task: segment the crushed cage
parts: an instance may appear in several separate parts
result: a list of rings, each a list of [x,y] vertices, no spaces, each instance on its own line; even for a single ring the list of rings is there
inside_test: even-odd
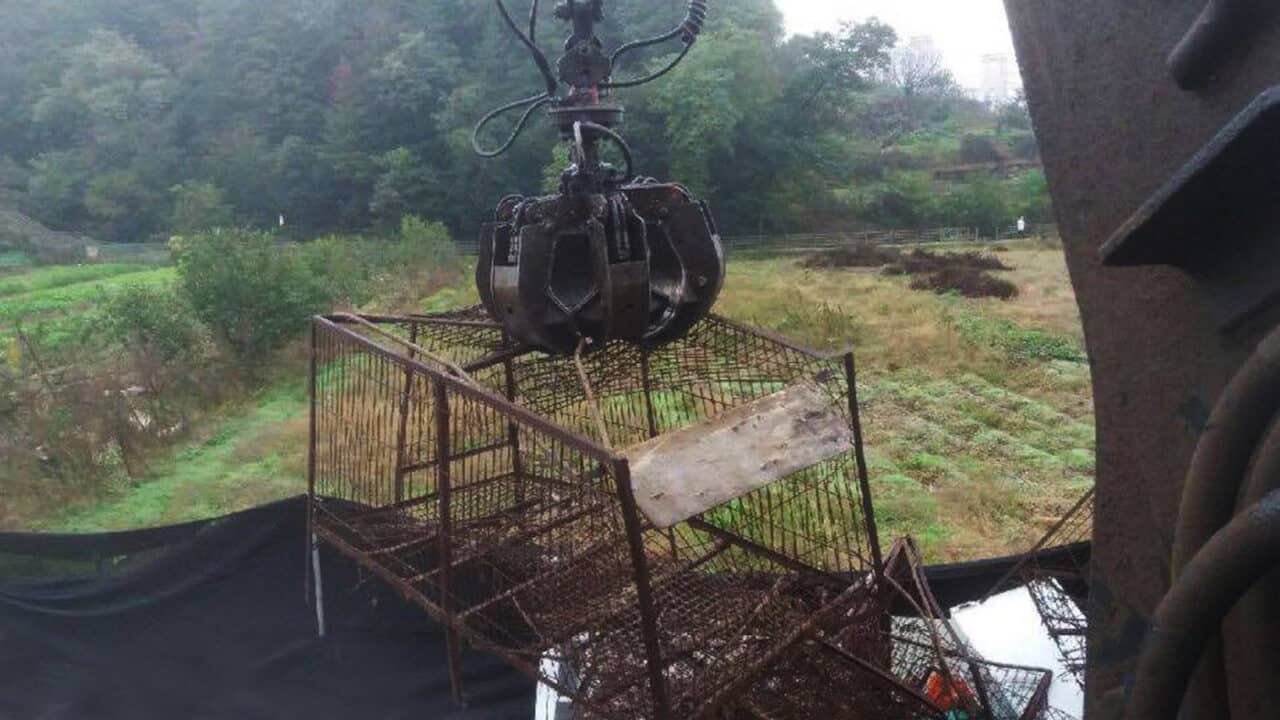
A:
[[[801,650],[763,675],[745,692],[743,718],[866,718],[874,720],[904,718],[1010,720],[1059,720],[1048,699],[1053,674],[1046,669],[992,662],[981,657],[950,624],[928,585],[918,551],[911,540],[895,541],[874,598],[869,598],[864,612],[845,618],[806,640]]]
[[[1053,526],[988,593],[988,597],[1009,588],[1019,586],[1025,587],[1047,632],[1058,648],[1064,667],[1080,687],[1084,689],[1087,666],[1087,638],[1090,621],[1093,616],[1089,573],[1092,545],[1095,491],[1091,487]]]
[[[336,315],[313,320],[311,435],[308,474],[312,532],[409,597],[447,628],[454,697],[464,698],[457,663],[462,645],[494,654],[572,700],[579,718],[812,717],[800,683],[823,684],[819,671],[851,673],[863,681],[842,703],[862,707],[835,717],[866,717],[867,708],[924,702],[925,718],[946,710],[925,694],[931,677],[911,677],[901,659],[911,647],[941,672],[969,652],[956,644],[904,644],[892,636],[885,574],[903,562],[899,551],[888,566],[880,554],[863,451],[852,353],[825,356],[720,317],[705,318],[681,340],[651,350],[620,342],[574,358],[548,356],[515,346],[476,308],[449,314],[405,317]],[[741,454],[760,468],[707,465],[700,491],[681,498],[682,483],[648,454],[668,439],[687,448],[700,423],[719,422],[718,433],[751,435],[770,412],[781,412],[805,431],[773,450]],[[797,397],[819,407],[785,415]],[[1011,686],[993,675],[983,688]],[[787,442],[823,446],[789,451]]]

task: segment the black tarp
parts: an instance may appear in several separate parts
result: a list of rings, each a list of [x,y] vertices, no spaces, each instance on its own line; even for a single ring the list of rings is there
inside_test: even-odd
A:
[[[925,568],[925,575],[940,606],[949,612],[959,606],[980,601],[1001,581],[1007,581],[1001,590],[1015,589],[1022,578],[1006,578],[1007,573],[1022,564],[1023,556],[1010,556],[942,565],[932,565]],[[1091,541],[1048,548],[1037,553],[1034,567],[1043,570],[1056,570],[1059,583],[1071,597],[1087,597],[1089,588],[1078,581],[1065,579],[1089,565],[1092,547]]]
[[[442,632],[421,612],[337,554],[321,551],[327,637],[317,638],[315,613],[304,601],[305,503],[295,499],[208,522],[137,532],[79,536],[0,534],[0,719],[299,718],[529,719],[534,713],[534,683],[484,655],[469,652],[464,670],[469,705],[460,711],[451,703]]]
[[[529,719],[534,715],[534,683],[479,652],[466,654],[464,674],[469,706],[460,710],[451,703],[442,632],[425,614],[349,561],[324,547],[321,556],[327,636],[317,639],[315,611],[305,602],[305,499],[298,498],[214,520],[156,529],[93,535],[0,534],[0,720],[94,720],[255,718],[469,720]],[[926,568],[929,583],[944,609],[980,599],[1019,559],[1014,557]],[[1087,563],[1088,545],[1045,551],[1042,561]]]

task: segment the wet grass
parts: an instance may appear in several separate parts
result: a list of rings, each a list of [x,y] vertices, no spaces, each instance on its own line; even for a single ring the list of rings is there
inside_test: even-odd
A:
[[[97,280],[152,269],[145,266],[122,264],[103,264],[97,265],[53,266],[30,270],[21,274],[0,278],[0,298]]]
[[[92,532],[156,526],[214,517],[306,492],[304,483],[308,426],[308,404],[305,383],[301,378],[277,385],[250,400],[247,405],[227,411],[187,441],[153,463],[145,478],[118,485],[103,502],[82,504],[39,524],[39,528],[69,532]]]
[[[58,266],[39,268],[19,274],[0,278],[0,352],[10,349],[15,341],[17,328],[20,323],[25,334],[46,353],[55,355],[91,331],[99,320],[99,310],[112,295],[132,286],[170,284],[176,277],[173,269],[131,265],[90,265],[86,266]]]
[[[1094,443],[1090,375],[1084,355],[1079,322],[1060,251],[1052,248],[1015,248],[999,257],[1017,269],[1006,275],[1021,291],[1016,301],[975,300],[910,290],[907,279],[850,270],[812,270],[793,260],[731,260],[728,284],[718,312],[782,332],[817,349],[856,348],[876,510],[882,539],[911,534],[919,540],[929,562],[970,559],[1026,549],[1093,483]],[[49,521],[46,527],[64,530],[94,530],[144,526],[211,516],[304,492],[306,396],[300,375],[206,421],[187,443],[153,462],[146,479],[117,488],[105,502],[73,509]],[[473,290],[461,285],[420,301],[422,310],[437,310],[474,301]]]
[[[75,282],[11,294],[0,298],[0,323],[27,322],[47,316],[65,314],[100,302],[106,296],[130,286],[173,282],[174,270],[167,268],[132,271],[91,280]],[[23,279],[25,274],[12,279]]]
[[[884,539],[906,534],[917,537],[929,561],[960,560],[1018,551],[1030,546],[1093,481],[1094,441],[1090,376],[1078,316],[1062,256],[1056,248],[1017,245],[998,257],[1016,269],[1003,275],[1019,286],[1019,297],[1010,301],[964,298],[910,290],[907,279],[847,269],[813,269],[793,260],[744,260],[732,262],[720,313],[779,331],[818,349],[855,348],[861,370],[860,385],[878,522]]]

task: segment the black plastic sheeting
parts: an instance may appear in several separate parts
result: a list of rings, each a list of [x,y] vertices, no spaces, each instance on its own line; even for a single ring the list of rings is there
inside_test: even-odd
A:
[[[464,672],[469,706],[458,710],[451,701],[442,631],[423,613],[345,559],[324,549],[321,554],[327,637],[318,639],[315,612],[304,600],[305,502],[291,500],[208,522],[125,533],[80,536],[0,534],[0,719],[268,718],[532,719],[534,712],[534,682],[481,653],[467,653]]]
[[[1008,572],[1018,566],[1025,556],[1012,556],[943,565],[928,566],[924,571],[930,587],[942,608],[948,612],[959,606],[980,601],[999,583],[1005,580]],[[1041,571],[1056,571],[1057,582],[1069,597],[1083,600],[1088,597],[1089,589],[1082,580],[1067,580],[1088,565],[1091,557],[1092,545],[1089,541],[1070,545],[1047,548],[1036,553],[1035,568]],[[1009,579],[1000,591],[1016,589],[1022,578],[1015,577]]]
[[[305,498],[297,498],[219,519],[156,529],[95,535],[0,534],[0,719],[81,720],[257,718],[466,720],[533,719],[535,683],[482,653],[466,653],[464,679],[469,704],[460,710],[451,701],[442,629],[384,584],[327,548],[320,550],[327,637],[318,639],[315,612],[305,601]],[[1019,560],[1013,557],[926,568],[926,577],[944,609],[981,599]],[[1090,548],[1084,545],[1045,551],[1040,562],[1087,563]]]

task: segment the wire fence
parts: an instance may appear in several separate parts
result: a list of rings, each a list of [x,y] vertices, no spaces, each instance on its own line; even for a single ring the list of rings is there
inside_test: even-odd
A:
[[[74,233],[51,230],[33,219],[19,212],[7,210],[0,210],[0,245],[28,252],[46,262],[74,262],[86,260],[86,248],[94,242],[87,237]]]
[[[1020,233],[1015,231],[985,234],[976,228],[874,229],[841,232],[726,236],[721,239],[728,257],[771,257],[807,254],[866,244],[898,247],[979,245],[1024,240],[1038,240],[1049,243],[1059,240],[1057,225],[1035,225]],[[53,232],[34,224],[19,231],[17,227],[26,216],[0,211],[0,244],[4,244],[5,229],[13,230],[12,235],[24,234],[26,242],[7,243],[32,252],[46,261],[62,262],[167,264],[171,259],[171,249],[166,242],[135,243],[105,243],[72,233]],[[465,256],[478,256],[478,238],[457,241],[458,250]],[[44,229],[44,235],[34,235],[32,230]],[[14,227],[7,227],[6,220],[10,220]]]
[[[724,237],[723,242],[727,254],[731,256],[804,254],[860,245],[895,246],[901,247],[991,244],[1020,240],[1057,241],[1059,237],[1056,225],[1030,226],[1023,232],[985,234],[976,228],[883,229],[809,234],[784,234]]]
[[[799,255],[865,244],[902,247],[989,244],[1021,240],[1040,240],[1046,242],[1056,242],[1059,238],[1056,225],[1035,225],[1022,232],[1015,231],[986,234],[976,228],[951,227],[906,229],[881,229],[820,233],[724,236],[721,240],[729,257]],[[458,242],[462,254],[473,255],[478,253],[477,240]]]

